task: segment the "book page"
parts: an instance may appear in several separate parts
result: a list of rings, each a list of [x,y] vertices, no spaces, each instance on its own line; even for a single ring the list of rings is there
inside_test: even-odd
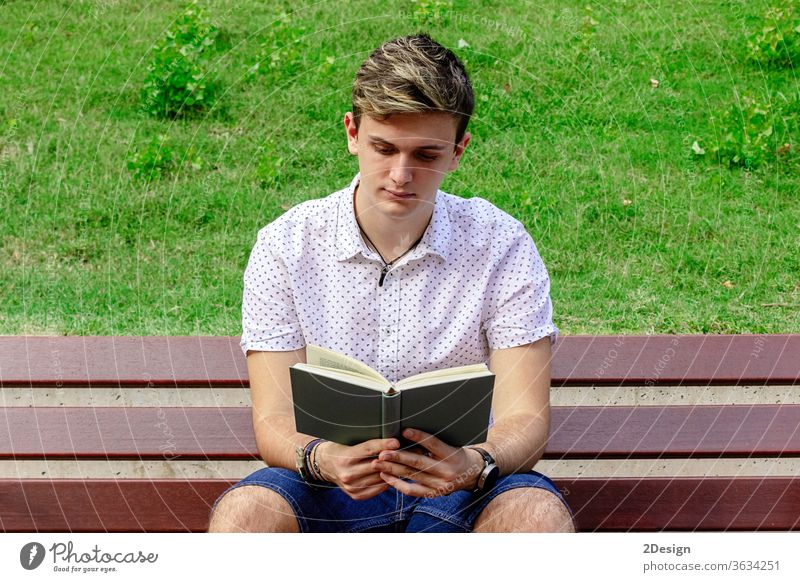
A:
[[[432,386],[440,384],[455,382],[464,382],[485,376],[495,376],[488,368],[485,372],[479,373],[471,373],[430,377],[422,380],[416,379],[406,379],[410,380],[397,388],[404,391]]]
[[[307,344],[306,349],[306,363],[309,365],[327,368],[341,370],[376,380],[380,381],[386,385],[390,384],[384,377],[367,365],[359,361],[344,354],[339,353],[332,350],[311,344]]]
[[[396,385],[398,389],[406,389],[431,384],[464,379],[475,376],[481,376],[491,372],[484,362],[478,364],[468,365],[422,373],[404,379],[400,381]]]
[[[344,370],[299,363],[292,365],[293,368],[307,372],[314,375],[329,378],[375,390],[381,392],[385,392],[390,387],[384,380],[380,380],[369,377],[365,377],[364,375]]]

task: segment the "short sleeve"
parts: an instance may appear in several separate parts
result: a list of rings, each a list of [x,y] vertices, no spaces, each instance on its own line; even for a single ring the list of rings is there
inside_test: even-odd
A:
[[[527,344],[549,336],[553,346],[559,332],[552,320],[552,307],[549,275],[532,239],[522,224],[518,222],[518,229],[507,251],[497,265],[488,281],[486,310],[487,316],[483,325],[489,347],[493,349],[509,348]]]
[[[273,236],[269,226],[260,231],[244,274],[244,285],[242,311],[243,330],[240,344],[245,355],[248,350],[261,351],[289,351],[299,349],[306,345],[294,304],[292,281],[284,262],[274,251]]]

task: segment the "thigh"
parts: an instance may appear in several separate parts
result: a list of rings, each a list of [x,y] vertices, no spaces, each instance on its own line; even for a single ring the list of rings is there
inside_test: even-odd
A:
[[[478,516],[473,525],[473,532],[532,533],[566,533],[575,531],[573,520],[569,509],[558,496],[546,488],[522,487],[505,491],[493,498]]]
[[[469,491],[459,490],[445,496],[421,500],[413,507],[406,531],[412,532],[469,532],[473,530],[475,522],[482,511],[492,500],[505,491],[521,487],[533,487],[546,490],[554,494],[569,508],[556,485],[546,476],[535,471],[524,473],[517,473],[501,477],[491,491],[484,494],[475,494]]]
[[[298,522],[295,513],[286,499],[274,491],[264,487],[243,485],[226,491],[215,503],[211,513],[207,530],[209,533],[278,532],[299,532]]]
[[[296,472],[282,468],[267,467],[251,474],[232,486],[221,495],[242,486],[261,486],[276,492],[287,501],[296,515],[300,532],[352,532],[376,530],[385,530],[400,520],[397,492],[391,488],[379,495],[367,500],[354,500],[334,485],[309,485],[300,478]],[[213,507],[219,502],[218,498]]]

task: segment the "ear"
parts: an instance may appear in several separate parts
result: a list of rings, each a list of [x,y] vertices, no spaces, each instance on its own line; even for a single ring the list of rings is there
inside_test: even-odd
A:
[[[358,133],[352,112],[346,112],[344,119],[344,124],[348,141],[348,150],[353,155],[358,155]]]
[[[460,142],[456,145],[453,157],[450,162],[447,169],[448,172],[453,171],[459,166],[460,160],[471,138],[471,134],[466,131]]]

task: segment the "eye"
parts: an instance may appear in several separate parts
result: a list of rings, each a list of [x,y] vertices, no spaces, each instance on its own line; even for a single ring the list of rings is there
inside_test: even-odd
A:
[[[436,160],[437,158],[436,156],[432,156],[423,154],[418,154],[418,158],[423,161],[430,162]]]
[[[377,148],[378,147],[375,148],[378,153],[382,155],[392,155],[394,152],[394,150],[387,148]]]

